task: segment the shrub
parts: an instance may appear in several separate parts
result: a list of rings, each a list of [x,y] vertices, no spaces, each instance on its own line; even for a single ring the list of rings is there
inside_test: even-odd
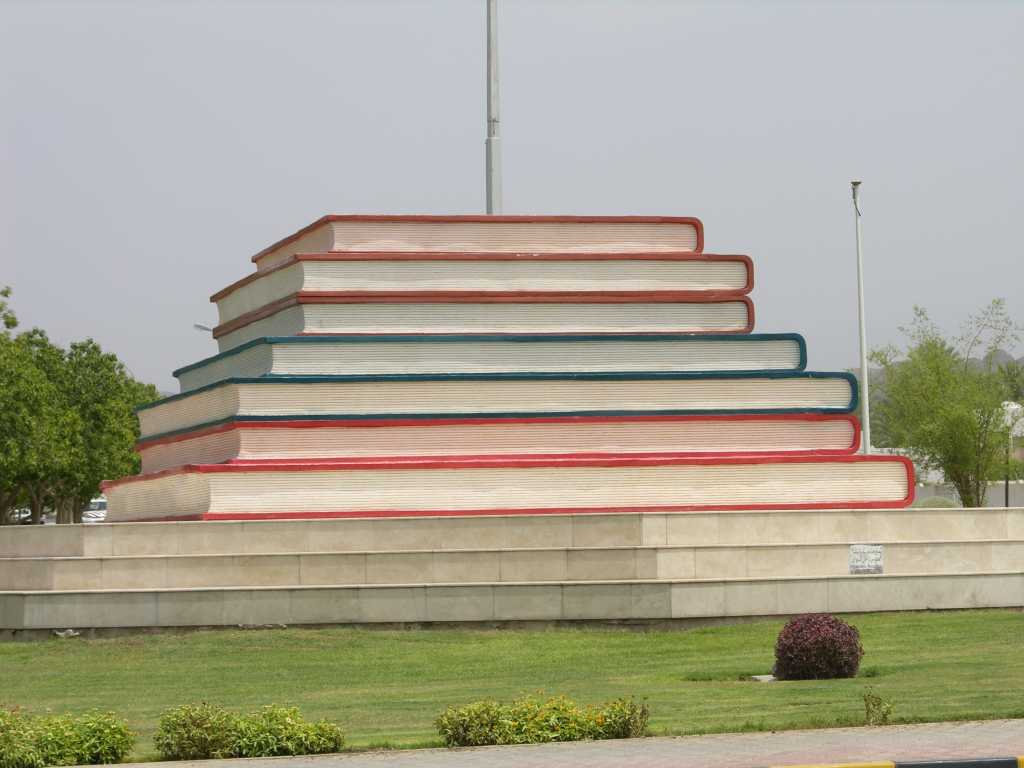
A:
[[[481,700],[459,708],[449,707],[437,719],[435,724],[446,746],[479,746],[506,743],[503,726],[504,719],[504,706],[493,700]]]
[[[239,716],[217,705],[201,703],[181,706],[166,712],[161,716],[154,742],[163,759],[188,760],[233,757],[262,757],[329,753],[340,751],[344,745],[344,735],[340,727],[325,720],[310,723],[304,720],[297,709],[269,705],[248,716]]]
[[[604,704],[596,713],[596,721],[600,733],[593,738],[606,739],[639,738],[647,734],[649,715],[649,708],[645,702],[638,702],[630,698],[620,698]]]
[[[109,713],[91,711],[79,716],[66,715],[54,716],[29,716],[18,710],[1,710],[0,715],[0,768],[39,768],[53,766],[116,763],[124,759],[132,750],[135,739],[126,722]]]
[[[38,740],[34,727],[34,719],[26,716],[18,709],[0,709],[0,768],[42,768],[45,764],[38,746]]]
[[[233,756],[238,722],[237,716],[222,707],[206,703],[183,705],[165,712],[161,715],[153,743],[163,760],[196,760],[229,757]]]
[[[867,725],[888,725],[895,706],[893,700],[881,697],[873,688],[869,687],[862,693],[862,697],[865,708],[865,721]]]
[[[822,679],[853,677],[857,672],[863,653],[858,630],[844,621],[829,614],[805,614],[790,620],[784,627],[778,636],[775,648],[775,676],[781,680]]]
[[[619,699],[597,706],[582,707],[564,695],[543,699],[527,696],[504,705],[490,699],[474,702],[462,707],[450,707],[439,716],[435,723],[446,746],[476,746],[500,744],[516,744],[638,737],[647,732],[648,710],[646,704],[629,699]]]
[[[291,755],[320,754],[340,751],[344,745],[344,737],[340,728],[324,720],[314,723],[307,723],[300,715],[298,709],[268,705],[253,714],[239,719],[233,757],[265,757]]]
[[[564,696],[558,696],[543,700],[528,696],[514,701],[508,705],[504,714],[504,740],[498,743],[510,744],[541,743],[560,741],[576,741],[594,737],[594,723],[588,712],[582,709],[573,701]]]
[[[304,738],[305,754],[326,754],[339,752],[344,748],[345,740],[343,730],[337,725],[323,719],[306,725],[306,731]]]

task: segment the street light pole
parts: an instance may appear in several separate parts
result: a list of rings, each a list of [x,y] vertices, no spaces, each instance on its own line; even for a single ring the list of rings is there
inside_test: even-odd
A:
[[[1010,494],[1009,481],[1013,439],[1013,431],[1012,426],[1008,429],[1008,439],[1006,455],[1006,464],[1004,482],[1004,508],[1010,508]]]
[[[1004,506],[1010,508],[1010,473],[1013,449],[1013,440],[1015,433],[1019,436],[1021,432],[1021,427],[1024,423],[1024,405],[1011,401],[1003,402],[1004,420],[1008,434],[1007,440],[1004,485]]]
[[[485,178],[486,190],[486,214],[499,214],[502,209],[500,135],[499,130],[498,48],[497,44],[497,0],[486,0],[487,4],[487,136],[485,141],[486,161]]]
[[[861,213],[859,205],[859,188],[862,181],[851,181],[852,194],[855,216],[858,290],[861,387],[862,431],[863,439],[862,452],[868,455],[871,451],[870,426],[869,377],[868,367],[864,291],[863,264],[861,238]]]

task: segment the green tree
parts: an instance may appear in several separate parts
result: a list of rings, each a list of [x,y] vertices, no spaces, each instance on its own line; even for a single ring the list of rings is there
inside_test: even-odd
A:
[[[872,426],[880,445],[906,449],[920,467],[940,470],[956,490],[964,507],[984,505],[987,481],[1004,461],[1007,434],[1002,403],[1007,399],[1006,381],[992,360],[996,350],[1017,343],[1021,329],[1010,319],[1002,300],[996,300],[980,312],[970,317],[957,337],[947,340],[922,308],[915,306],[913,322],[902,330],[910,341],[903,353],[892,347],[872,351],[871,360],[882,369],[881,385],[872,401]]]
[[[140,433],[134,407],[158,398],[157,388],[136,381],[116,355],[104,352],[92,339],[72,343],[65,356],[64,392],[79,418],[81,456],[66,492],[66,497],[75,521],[80,523],[83,506],[98,492],[101,480],[116,478],[137,472],[140,463],[133,447]]]
[[[1010,361],[999,367],[1000,374],[1003,379],[1007,393],[1007,399],[1019,403],[1024,403],[1024,364],[1014,361]]]
[[[18,321],[16,316],[9,306],[8,300],[12,292],[10,286],[6,286],[0,290],[0,332],[4,335],[9,335],[10,331],[17,327]]]
[[[15,365],[9,385],[2,388],[9,402],[4,404],[25,417],[5,431],[11,438],[16,459],[10,467],[10,476],[22,499],[32,511],[33,521],[39,522],[46,507],[60,508],[74,484],[74,478],[83,460],[80,418],[68,396],[65,383],[66,367],[64,351],[50,342],[45,333],[38,329],[32,329],[11,339],[11,353]]]
[[[27,504],[36,523],[47,506],[57,511],[58,522],[81,522],[81,512],[87,501],[98,492],[101,480],[138,472],[138,459],[133,450],[138,436],[138,423],[133,408],[158,397],[156,387],[137,381],[115,355],[105,352],[92,339],[73,343],[66,351],[51,342],[43,330],[35,329],[16,334],[17,322],[8,308],[9,289],[0,292],[0,315],[4,322],[0,334],[0,524],[13,522],[12,510]]]
[[[30,448],[22,436],[34,427],[34,415],[42,400],[41,392],[46,383],[42,374],[27,361],[8,333],[0,333],[0,525],[11,523],[13,511],[24,503],[24,494],[20,481],[21,470],[29,461]]]

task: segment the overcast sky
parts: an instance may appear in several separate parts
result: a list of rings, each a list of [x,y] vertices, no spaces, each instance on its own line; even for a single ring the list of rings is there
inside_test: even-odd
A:
[[[950,329],[993,297],[1006,296],[1011,312],[1024,323],[1024,255],[1019,236],[1024,209],[1024,4],[722,3],[500,0],[504,200],[507,213],[696,215],[705,222],[707,252],[748,253],[755,259],[757,331],[801,331],[808,338],[811,368],[840,369],[857,365],[856,272],[849,180],[861,177],[870,345],[896,342],[915,302]],[[61,344],[89,335],[121,357],[138,377],[176,391],[170,370],[215,352],[215,344],[191,324],[215,322],[209,295],[252,270],[249,255],[325,213],[472,213],[483,211],[485,0],[282,2],[0,2],[0,284],[11,284],[22,325],[43,327]]]

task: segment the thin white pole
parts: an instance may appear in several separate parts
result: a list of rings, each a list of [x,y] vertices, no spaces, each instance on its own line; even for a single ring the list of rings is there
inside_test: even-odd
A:
[[[502,210],[501,160],[499,126],[498,50],[497,39],[497,0],[487,0],[487,137],[485,142],[486,156],[486,214],[500,214]]]
[[[859,206],[859,188],[862,181],[851,181],[855,217],[859,314],[859,335],[860,351],[862,428],[862,453],[867,454],[871,453],[870,420],[869,376],[867,349],[862,246],[861,219],[861,212]]]

